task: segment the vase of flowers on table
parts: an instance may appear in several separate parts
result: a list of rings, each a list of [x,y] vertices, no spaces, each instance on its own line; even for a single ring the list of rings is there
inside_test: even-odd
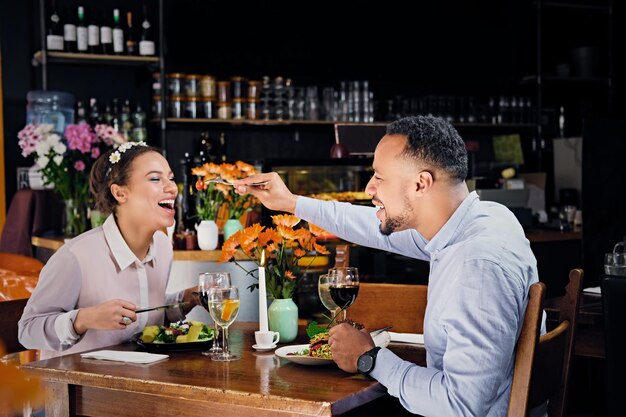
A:
[[[89,201],[89,172],[96,159],[111,146],[118,146],[125,141],[124,137],[116,132],[111,126],[103,125],[97,125],[93,130],[90,125],[84,124],[71,124],[66,127],[63,135],[53,131],[53,124],[29,124],[18,133],[19,143],[23,157],[33,156],[37,167],[41,174],[46,185],[52,185],[64,201],[65,205],[64,233],[65,237],[73,237],[85,231],[87,227],[87,212]]]
[[[280,342],[288,342],[294,340],[297,334],[298,319],[297,308],[292,299],[302,275],[301,268],[307,268],[307,264],[301,262],[306,255],[328,255],[329,253],[325,246],[318,244],[316,234],[325,231],[312,225],[298,227],[300,219],[292,215],[276,215],[271,217],[275,227],[265,227],[257,223],[233,234],[223,245],[219,262],[233,261],[248,274],[258,280],[254,270],[248,271],[235,260],[236,251],[242,251],[260,266],[264,250],[269,259],[265,266],[266,286],[268,295],[273,301],[268,310],[269,326],[271,330],[280,332]],[[253,283],[248,288],[252,291],[258,287],[258,283]]]

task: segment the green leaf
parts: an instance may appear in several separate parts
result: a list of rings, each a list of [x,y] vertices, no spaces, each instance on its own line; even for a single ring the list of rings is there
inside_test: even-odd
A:
[[[327,332],[328,330],[327,328],[319,326],[317,322],[315,321],[311,321],[307,327],[306,332],[309,338],[311,338],[317,334]]]

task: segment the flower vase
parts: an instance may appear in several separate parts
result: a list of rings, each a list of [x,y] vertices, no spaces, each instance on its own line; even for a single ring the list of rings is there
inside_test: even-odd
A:
[[[235,233],[240,230],[243,230],[243,226],[239,219],[229,219],[224,223],[223,230],[224,240],[226,240]]]
[[[218,242],[218,226],[214,220],[202,220],[199,225],[196,225],[198,245],[201,250],[213,250],[217,248]]]
[[[280,333],[279,343],[284,343],[294,341],[298,332],[298,307],[291,298],[286,299],[274,299],[268,309],[269,329]]]
[[[64,236],[67,238],[72,238],[84,232],[87,226],[87,204],[80,199],[66,199],[64,202]]]

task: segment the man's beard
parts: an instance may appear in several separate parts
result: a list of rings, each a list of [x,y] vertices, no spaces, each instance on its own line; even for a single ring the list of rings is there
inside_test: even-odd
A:
[[[394,232],[405,229],[413,209],[405,198],[405,206],[403,211],[400,215],[393,217],[388,217],[385,221],[381,222],[379,229],[382,234],[387,236]]]

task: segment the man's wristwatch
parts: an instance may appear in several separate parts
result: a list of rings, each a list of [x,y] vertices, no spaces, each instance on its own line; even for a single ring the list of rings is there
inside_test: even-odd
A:
[[[375,365],[376,358],[378,353],[381,348],[379,347],[375,347],[370,350],[362,354],[358,359],[357,363],[357,367],[358,371],[362,374],[368,375],[374,369]]]

